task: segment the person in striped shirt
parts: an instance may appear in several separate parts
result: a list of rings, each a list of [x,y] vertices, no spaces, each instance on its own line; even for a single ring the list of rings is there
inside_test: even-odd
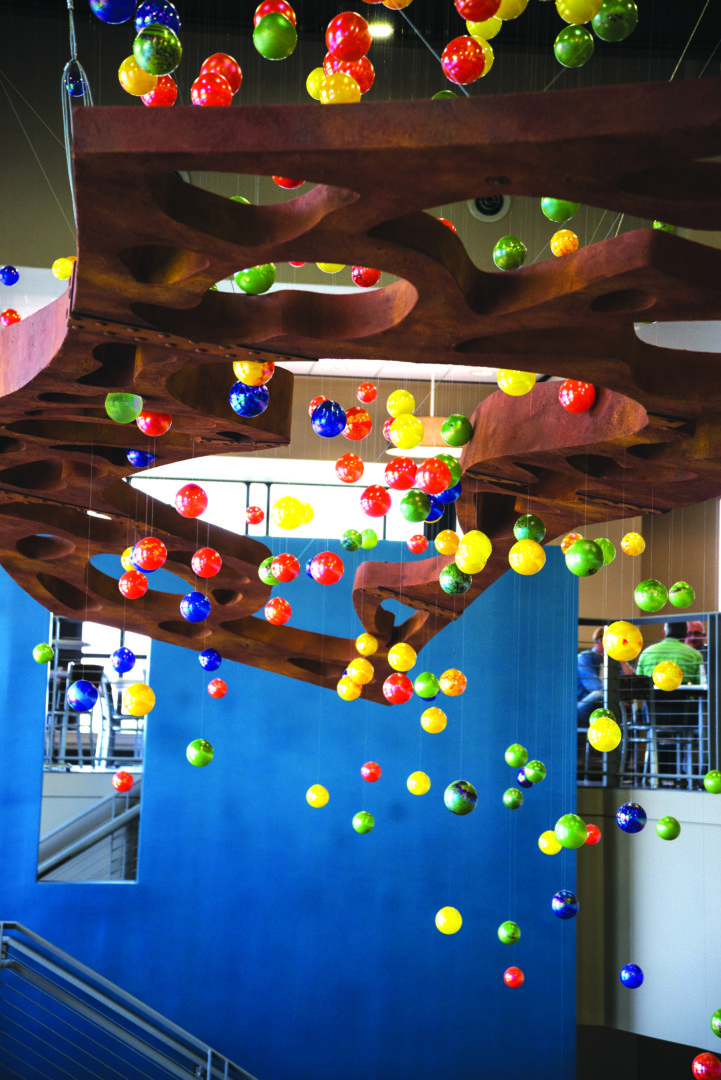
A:
[[[704,659],[701,653],[685,644],[684,639],[688,635],[687,622],[664,623],[665,639],[648,647],[640,654],[635,674],[650,677],[658,663],[669,660],[679,664],[683,673],[683,682],[687,684],[700,684]]]

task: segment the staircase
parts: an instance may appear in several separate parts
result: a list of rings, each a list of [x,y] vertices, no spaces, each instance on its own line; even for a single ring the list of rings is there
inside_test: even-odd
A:
[[[37,880],[45,882],[82,881],[136,880],[139,824],[142,781],[139,777],[129,793],[114,793],[91,806],[40,839],[38,847],[38,863]]]

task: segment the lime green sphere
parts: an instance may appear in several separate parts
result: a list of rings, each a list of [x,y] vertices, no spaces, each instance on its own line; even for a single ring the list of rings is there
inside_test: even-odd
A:
[[[656,220],[654,220],[652,224],[653,229],[670,233],[675,233],[675,226],[671,224],[666,223]]]
[[[691,585],[683,581],[678,581],[672,585],[668,591],[668,601],[675,607],[682,609],[690,606],[695,601],[695,591]]]
[[[297,40],[297,32],[292,23],[283,15],[278,12],[270,12],[260,19],[253,32],[253,42],[256,49],[265,59],[274,60],[281,60],[290,56],[296,48]]]
[[[133,44],[133,53],[136,63],[144,71],[157,76],[168,75],[179,66],[182,56],[182,46],[175,32],[167,25],[152,23],[143,28],[136,37]]]
[[[432,96],[432,100],[437,100],[454,99],[458,97],[456,93],[450,90],[441,90]]]
[[[715,1035],[721,1038],[721,1009],[718,1009],[713,1013],[710,1021],[711,1029]]]
[[[375,823],[373,816],[368,811],[360,811],[352,818],[352,824],[355,831],[360,834],[366,834],[373,830]]]
[[[528,760],[528,753],[525,747],[518,743],[514,743],[509,746],[505,752],[505,758],[506,762],[510,767],[518,769],[524,766]]]
[[[362,536],[359,530],[351,529],[347,529],[343,534],[341,538],[341,544],[344,549],[350,551],[356,551],[361,547],[362,541]]]
[[[624,40],[631,34],[637,25],[638,17],[638,9],[634,0],[604,0],[600,10],[591,21],[593,30],[597,37],[606,42],[618,42]]]
[[[250,295],[257,295],[267,292],[276,281],[276,269],[274,263],[257,265],[235,273],[235,281],[241,290]]]
[[[601,548],[592,540],[581,539],[574,542],[567,550],[565,556],[566,565],[570,572],[580,577],[587,577],[595,575],[604,564],[604,557]]]
[[[272,573],[271,568],[274,556],[269,556],[261,562],[258,568],[258,575],[260,579],[264,584],[272,586],[278,584],[278,581]]]
[[[516,788],[509,788],[503,794],[502,799],[505,807],[509,809],[518,809],[523,805],[524,797],[521,791]]]
[[[518,269],[524,264],[527,254],[526,245],[518,238],[510,234],[501,238],[495,245],[493,251],[493,261],[500,270],[511,271]]]
[[[49,663],[54,658],[54,650],[48,643],[40,643],[33,648],[33,658],[36,663],[41,664]]]
[[[668,598],[668,592],[665,586],[659,580],[651,578],[643,581],[638,584],[634,591],[634,601],[641,610],[652,613],[656,612],[663,608],[667,602]]]
[[[703,781],[705,790],[712,794],[721,794],[721,771],[717,770],[710,770],[705,776]]]
[[[612,563],[616,556],[616,551],[615,546],[611,541],[606,538],[601,537],[594,540],[594,542],[602,550],[604,558],[604,565],[608,565]]]
[[[533,760],[527,762],[524,767],[526,779],[535,784],[541,782],[545,779],[547,772],[545,765],[540,760]]]
[[[544,215],[550,220],[557,223],[562,223],[569,220],[575,216],[579,208],[579,204],[571,201],[551,198],[541,198],[541,208]]]
[[[434,700],[438,695],[440,691],[440,684],[438,679],[432,672],[422,672],[415,678],[413,686],[415,694],[425,700]]]
[[[400,503],[400,508],[402,515],[408,522],[417,523],[424,521],[431,509],[431,505],[429,497],[424,493],[414,488],[406,494],[402,499]]]
[[[681,834],[681,826],[678,820],[674,817],[669,815],[660,818],[657,823],[656,830],[660,838],[669,841],[676,839]]]
[[[444,453],[440,453],[435,455],[436,460],[439,460],[446,464],[451,474],[451,479],[448,487],[454,487],[462,480],[462,470],[458,459],[452,455]]]
[[[468,443],[472,436],[473,430],[470,420],[465,415],[459,414],[452,414],[445,419],[441,427],[441,437],[446,444],[455,448],[460,447]]]
[[[119,392],[106,394],[105,409],[108,416],[116,422],[124,424],[132,422],[139,416],[143,409],[143,398],[137,395]]]
[[[554,53],[559,63],[568,68],[578,68],[584,65],[591,57],[594,51],[594,41],[593,36],[585,27],[578,25],[569,25],[559,33],[554,43]]]
[[[597,720],[608,719],[617,722],[615,714],[610,709],[604,708],[599,708],[592,711],[589,717],[589,726],[592,726]]]
[[[187,759],[191,765],[199,767],[204,767],[212,762],[214,754],[213,746],[205,740],[201,739],[196,739],[189,744],[186,750],[186,755]]]
[[[377,533],[373,529],[369,528],[362,531],[361,536],[362,537],[361,546],[364,550],[370,550],[376,547],[379,541]]]
[[[546,530],[545,525],[541,518],[532,514],[525,514],[518,518],[513,528],[514,537],[517,541],[528,539],[541,543],[546,534]]]
[[[519,925],[508,919],[500,925],[497,932],[498,937],[501,942],[505,944],[513,944],[519,942],[521,935],[521,931]]]
[[[555,836],[562,846],[569,849],[577,849],[583,846],[586,842],[588,835],[586,823],[577,814],[569,813],[559,818],[554,829]]]

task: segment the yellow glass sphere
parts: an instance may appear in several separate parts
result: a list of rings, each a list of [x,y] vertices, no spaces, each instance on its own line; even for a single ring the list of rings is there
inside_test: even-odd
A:
[[[306,791],[306,800],[311,807],[318,808],[322,808],[329,802],[329,792],[322,784],[314,784]]]
[[[578,25],[591,21],[598,13],[602,5],[602,0],[556,0],[556,8],[559,15],[567,24]]]
[[[556,837],[554,830],[547,830],[541,834],[538,840],[538,848],[545,854],[550,855],[554,855],[561,851],[562,846]]]
[[[132,54],[122,62],[118,70],[118,78],[123,89],[132,96],[141,96],[149,93],[155,89],[159,77],[146,72],[138,65]]]
[[[51,267],[51,271],[54,277],[58,280],[68,280],[72,275],[74,265],[77,260],[74,255],[69,257],[62,257],[55,260]]]
[[[361,694],[361,687],[348,676],[343,676],[338,682],[336,687],[338,695],[343,701],[355,701]]]
[[[497,383],[500,389],[505,393],[511,396],[522,396],[530,392],[535,385],[536,379],[535,373],[511,369],[499,369],[497,375]]]
[[[643,647],[643,640],[640,628],[626,621],[621,620],[613,623],[605,630],[603,637],[603,647],[608,656],[618,661],[629,661],[638,656]]]
[[[487,76],[493,65],[495,57],[493,48],[487,40],[480,36],[472,35],[483,50],[485,61],[481,77]]]
[[[589,726],[587,735],[589,743],[597,750],[604,753],[612,751],[619,745],[622,735],[621,729],[615,721],[609,718],[599,718]]]
[[[462,917],[459,911],[453,907],[447,906],[439,910],[436,915],[435,920],[436,927],[440,932],[448,935],[453,934],[459,931],[462,925]]]
[[[460,539],[457,553],[461,553],[463,557],[471,561],[486,562],[492,551],[492,545],[488,536],[480,530],[470,530]]]
[[[458,669],[452,668],[445,671],[439,678],[439,684],[441,692],[448,696],[461,696],[467,687],[467,680],[464,674]]]
[[[274,361],[254,361],[245,360],[233,362],[233,370],[237,380],[246,385],[255,386],[263,385],[271,379],[274,373]]]
[[[427,709],[422,713],[420,721],[423,730],[429,733],[439,733],[444,730],[447,724],[447,717],[443,710],[437,707],[433,706]]]
[[[426,794],[430,790],[431,784],[429,776],[425,773],[421,771],[415,771],[407,778],[407,789],[413,794],[418,796]]]
[[[457,550],[454,561],[460,571],[472,575],[482,571],[486,565],[487,559],[477,560],[471,558],[465,557],[463,552]]]
[[[301,508],[303,516],[302,524],[307,524],[311,523],[314,517],[314,510],[311,504],[306,502],[301,502]]]
[[[349,75],[339,71],[324,78],[320,90],[320,103],[325,104],[356,103],[362,99],[359,84]]]
[[[283,496],[275,502],[271,509],[271,515],[276,525],[285,530],[292,530],[297,528],[305,522],[305,513],[303,509],[303,505],[298,499],[293,496]]]
[[[665,691],[671,691],[677,689],[683,681],[683,672],[681,667],[672,660],[663,661],[656,665],[652,673],[652,678],[655,685],[658,689]]]
[[[550,242],[550,249],[554,256],[559,257],[577,251],[579,244],[578,237],[573,231],[566,229],[561,229],[554,233]]]
[[[409,6],[412,0],[381,0],[382,5],[392,10],[399,10]]]
[[[390,439],[398,449],[412,449],[419,445],[424,435],[424,426],[420,419],[411,414],[404,414],[393,420],[389,431]]]
[[[435,538],[434,543],[435,547],[439,554],[446,555],[454,555],[457,551],[459,543],[459,535],[453,530],[448,529],[440,532]]]
[[[155,695],[153,691],[147,684],[140,682],[132,685],[125,690],[122,701],[124,711],[134,716],[140,717],[149,714],[152,710],[155,704]]]
[[[379,644],[378,639],[369,633],[365,632],[356,637],[355,648],[361,655],[366,657],[374,654],[378,651]]]
[[[390,394],[386,401],[386,407],[389,415],[395,418],[404,415],[413,413],[416,404],[413,396],[409,391],[402,389],[397,389]]]
[[[470,36],[483,39],[488,41],[497,35],[504,21],[496,16],[493,16],[482,22],[475,22],[470,20],[466,20],[467,31]]]
[[[366,659],[362,657],[356,657],[348,665],[346,671],[348,677],[355,683],[362,686],[371,682],[374,676],[374,669],[371,663]]]
[[[520,16],[525,10],[528,4],[529,0],[501,0],[501,4],[495,15],[503,21],[506,21],[514,19]]]
[[[620,545],[624,553],[630,556],[637,556],[643,553],[645,549],[645,541],[642,535],[636,532],[628,532],[621,540]]]
[[[135,569],[132,563],[131,558],[133,547],[132,545],[124,550],[120,558],[121,564],[125,572]]]
[[[580,533],[575,532],[571,532],[565,536],[560,545],[564,556],[572,544],[578,540],[584,539]]]
[[[417,655],[415,649],[407,643],[401,642],[391,647],[388,652],[388,663],[390,667],[399,672],[406,672],[414,666],[417,660]]]
[[[306,89],[309,95],[315,100],[320,100],[321,88],[326,76],[323,67],[317,67],[311,71],[306,80]]]
[[[322,272],[329,274],[335,274],[343,270],[345,266],[345,264],[318,262],[316,265]]]
[[[529,576],[539,572],[545,564],[546,558],[544,548],[534,540],[524,539],[515,543],[509,551],[509,563],[513,570],[522,575]]]

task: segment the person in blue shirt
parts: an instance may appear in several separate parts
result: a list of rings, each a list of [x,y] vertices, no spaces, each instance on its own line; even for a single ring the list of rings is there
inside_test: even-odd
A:
[[[577,710],[578,726],[587,725],[592,711],[602,706],[604,693],[603,688],[603,627],[594,630],[591,649],[580,652],[577,658]],[[634,674],[633,668],[627,662],[621,662],[621,674]]]

